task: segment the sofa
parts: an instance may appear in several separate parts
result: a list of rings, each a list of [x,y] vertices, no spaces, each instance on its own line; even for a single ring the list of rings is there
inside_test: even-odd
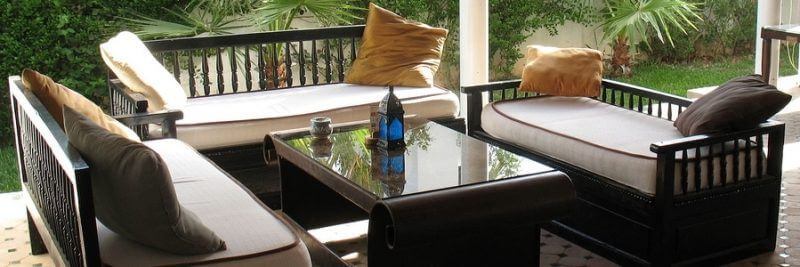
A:
[[[93,197],[91,167],[70,144],[64,131],[32,92],[25,89],[19,76],[11,76],[9,82],[13,127],[23,194],[26,205],[33,254],[50,253],[58,266],[153,266],[176,265],[253,266],[311,266],[311,256],[302,238],[303,232],[292,226],[291,222],[277,214],[263,204],[233,178],[187,144],[174,138],[146,139],[143,143],[157,153],[167,165],[178,200],[226,242],[226,249],[212,253],[192,256],[176,255],[141,245],[112,232],[96,218]],[[166,126],[182,117],[181,112],[146,112],[116,117],[122,123],[130,126],[154,123]],[[166,136],[175,136],[167,130]]]
[[[368,86],[343,83],[344,77],[356,55],[359,41],[364,31],[364,25],[313,29],[303,29],[284,31],[146,41],[145,45],[183,87],[188,98],[185,106],[181,108],[184,118],[171,125],[155,125],[140,127],[139,131],[147,134],[160,135],[161,129],[174,127],[178,138],[194,147],[226,169],[239,169],[263,165],[262,144],[265,136],[270,132],[308,127],[310,118],[321,116],[331,117],[334,124],[369,120],[370,106],[376,104],[388,92],[380,86]],[[458,113],[458,97],[450,91],[434,87],[395,87],[395,94],[402,100],[407,116],[448,122],[453,121]],[[151,105],[144,95],[130,91],[113,73],[109,72],[110,107],[113,116],[147,111]]]
[[[653,90],[609,80],[602,80],[600,95],[596,97],[562,97],[519,91],[520,79],[463,87],[461,91],[467,94],[467,129],[470,135],[515,152],[544,162],[568,174],[575,185],[579,200],[578,210],[565,219],[560,219],[545,227],[557,234],[623,265],[654,266],[685,265],[716,265],[774,250],[776,240],[784,133],[784,123],[769,120],[752,129],[725,133],[685,137],[671,124],[693,101]]]

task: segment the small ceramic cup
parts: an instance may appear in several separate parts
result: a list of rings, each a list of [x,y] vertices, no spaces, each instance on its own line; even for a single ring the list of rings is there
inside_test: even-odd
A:
[[[310,133],[313,137],[318,138],[326,138],[332,133],[331,120],[329,117],[315,117],[310,120],[311,123],[310,128]]]

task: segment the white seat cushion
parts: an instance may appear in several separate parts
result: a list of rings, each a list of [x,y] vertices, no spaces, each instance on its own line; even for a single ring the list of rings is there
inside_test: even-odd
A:
[[[258,143],[270,132],[308,127],[310,118],[318,116],[327,116],[332,118],[333,123],[360,121],[369,119],[369,105],[379,102],[388,91],[381,87],[346,84],[342,83],[303,87],[289,89],[224,95],[209,97],[192,98],[183,109],[184,119],[177,121],[178,138],[198,149],[206,149]],[[428,119],[433,118],[452,118],[458,113],[458,98],[452,93],[446,90],[434,87],[425,88],[395,87],[395,93],[402,101],[406,114]]]
[[[193,256],[175,255],[146,247],[128,240],[110,231],[98,221],[98,230],[101,256],[104,263],[113,266],[213,265],[246,266],[310,266],[310,258],[305,244],[267,207],[260,202],[227,175],[185,143],[174,139],[163,139],[152,141],[145,141],[146,145],[156,151],[168,165],[178,199],[183,206],[196,214],[202,222],[226,242],[228,249],[210,254]]]
[[[618,107],[589,98],[577,97],[538,97],[519,100],[498,102],[487,105],[483,110],[481,116],[481,125],[485,132],[500,139],[547,155],[611,179],[623,185],[631,187],[647,194],[655,195],[656,189],[656,154],[648,150],[652,143],[683,138],[670,121]],[[708,188],[707,159],[707,149],[701,149],[701,188]],[[688,192],[695,191],[693,159],[687,162]],[[727,155],[727,182],[734,182],[732,163],[733,155]],[[713,157],[713,177],[720,177],[720,156]],[[757,151],[754,147],[751,151],[751,177],[755,175]],[[681,179],[675,179],[675,193],[683,192]],[[739,164],[739,180],[745,177],[745,164]],[[682,159],[676,162],[676,177],[680,177]],[[740,162],[744,162],[745,152],[739,152]],[[718,178],[712,183],[717,186],[723,182]],[[689,159],[695,158],[693,150],[688,153]],[[720,147],[715,147],[715,153],[719,153]]]

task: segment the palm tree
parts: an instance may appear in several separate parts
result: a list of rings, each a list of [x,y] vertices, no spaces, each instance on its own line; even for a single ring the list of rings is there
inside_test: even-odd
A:
[[[258,30],[267,31],[287,30],[291,28],[291,22],[299,15],[310,13],[317,22],[324,26],[348,24],[359,18],[353,12],[364,9],[350,4],[356,0],[191,0],[184,9],[174,10],[165,10],[175,17],[174,21],[162,20],[139,15],[135,18],[127,18],[133,28],[138,29],[134,32],[142,38],[168,38],[231,34],[233,30],[255,26]],[[264,70],[267,80],[267,88],[285,87],[286,83],[285,78],[286,66],[284,62],[284,48],[282,43],[274,46],[267,46],[264,55],[264,62],[278,62],[277,66],[267,65]],[[277,72],[279,84],[273,84],[272,74]],[[277,55],[277,59],[273,60],[273,55]],[[273,67],[278,69],[273,73]]]
[[[677,29],[686,35],[686,26],[696,30],[693,20],[702,20],[698,14],[698,4],[682,0],[606,0],[606,11],[602,25],[604,32],[604,40],[612,39],[613,52],[611,64],[613,75],[623,74],[629,76],[631,72],[630,45],[631,40],[642,40],[648,45],[648,37],[653,33],[663,43],[668,42],[673,45],[670,29]]]

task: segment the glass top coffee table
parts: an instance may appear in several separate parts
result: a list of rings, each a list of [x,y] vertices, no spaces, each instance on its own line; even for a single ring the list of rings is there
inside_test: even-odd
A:
[[[514,259],[530,262],[534,250],[538,251],[538,223],[545,222],[569,210],[575,194],[568,177],[550,167],[470,137],[434,122],[424,122],[408,129],[405,134],[407,147],[404,151],[388,152],[364,144],[369,131],[366,125],[337,126],[328,139],[313,138],[307,131],[272,134],[271,139],[278,155],[281,175],[282,211],[306,229],[322,227],[369,217],[368,247],[370,264],[388,264],[400,258],[422,263],[446,259],[450,264],[455,260],[428,249],[411,253],[417,247],[446,247],[448,251],[504,248],[502,260]],[[501,242],[488,242],[484,235],[509,235],[508,239]],[[479,246],[469,240],[481,240]],[[530,232],[521,239],[519,234]],[[509,248],[509,244],[516,244],[514,248]],[[518,242],[524,242],[521,248]]]

